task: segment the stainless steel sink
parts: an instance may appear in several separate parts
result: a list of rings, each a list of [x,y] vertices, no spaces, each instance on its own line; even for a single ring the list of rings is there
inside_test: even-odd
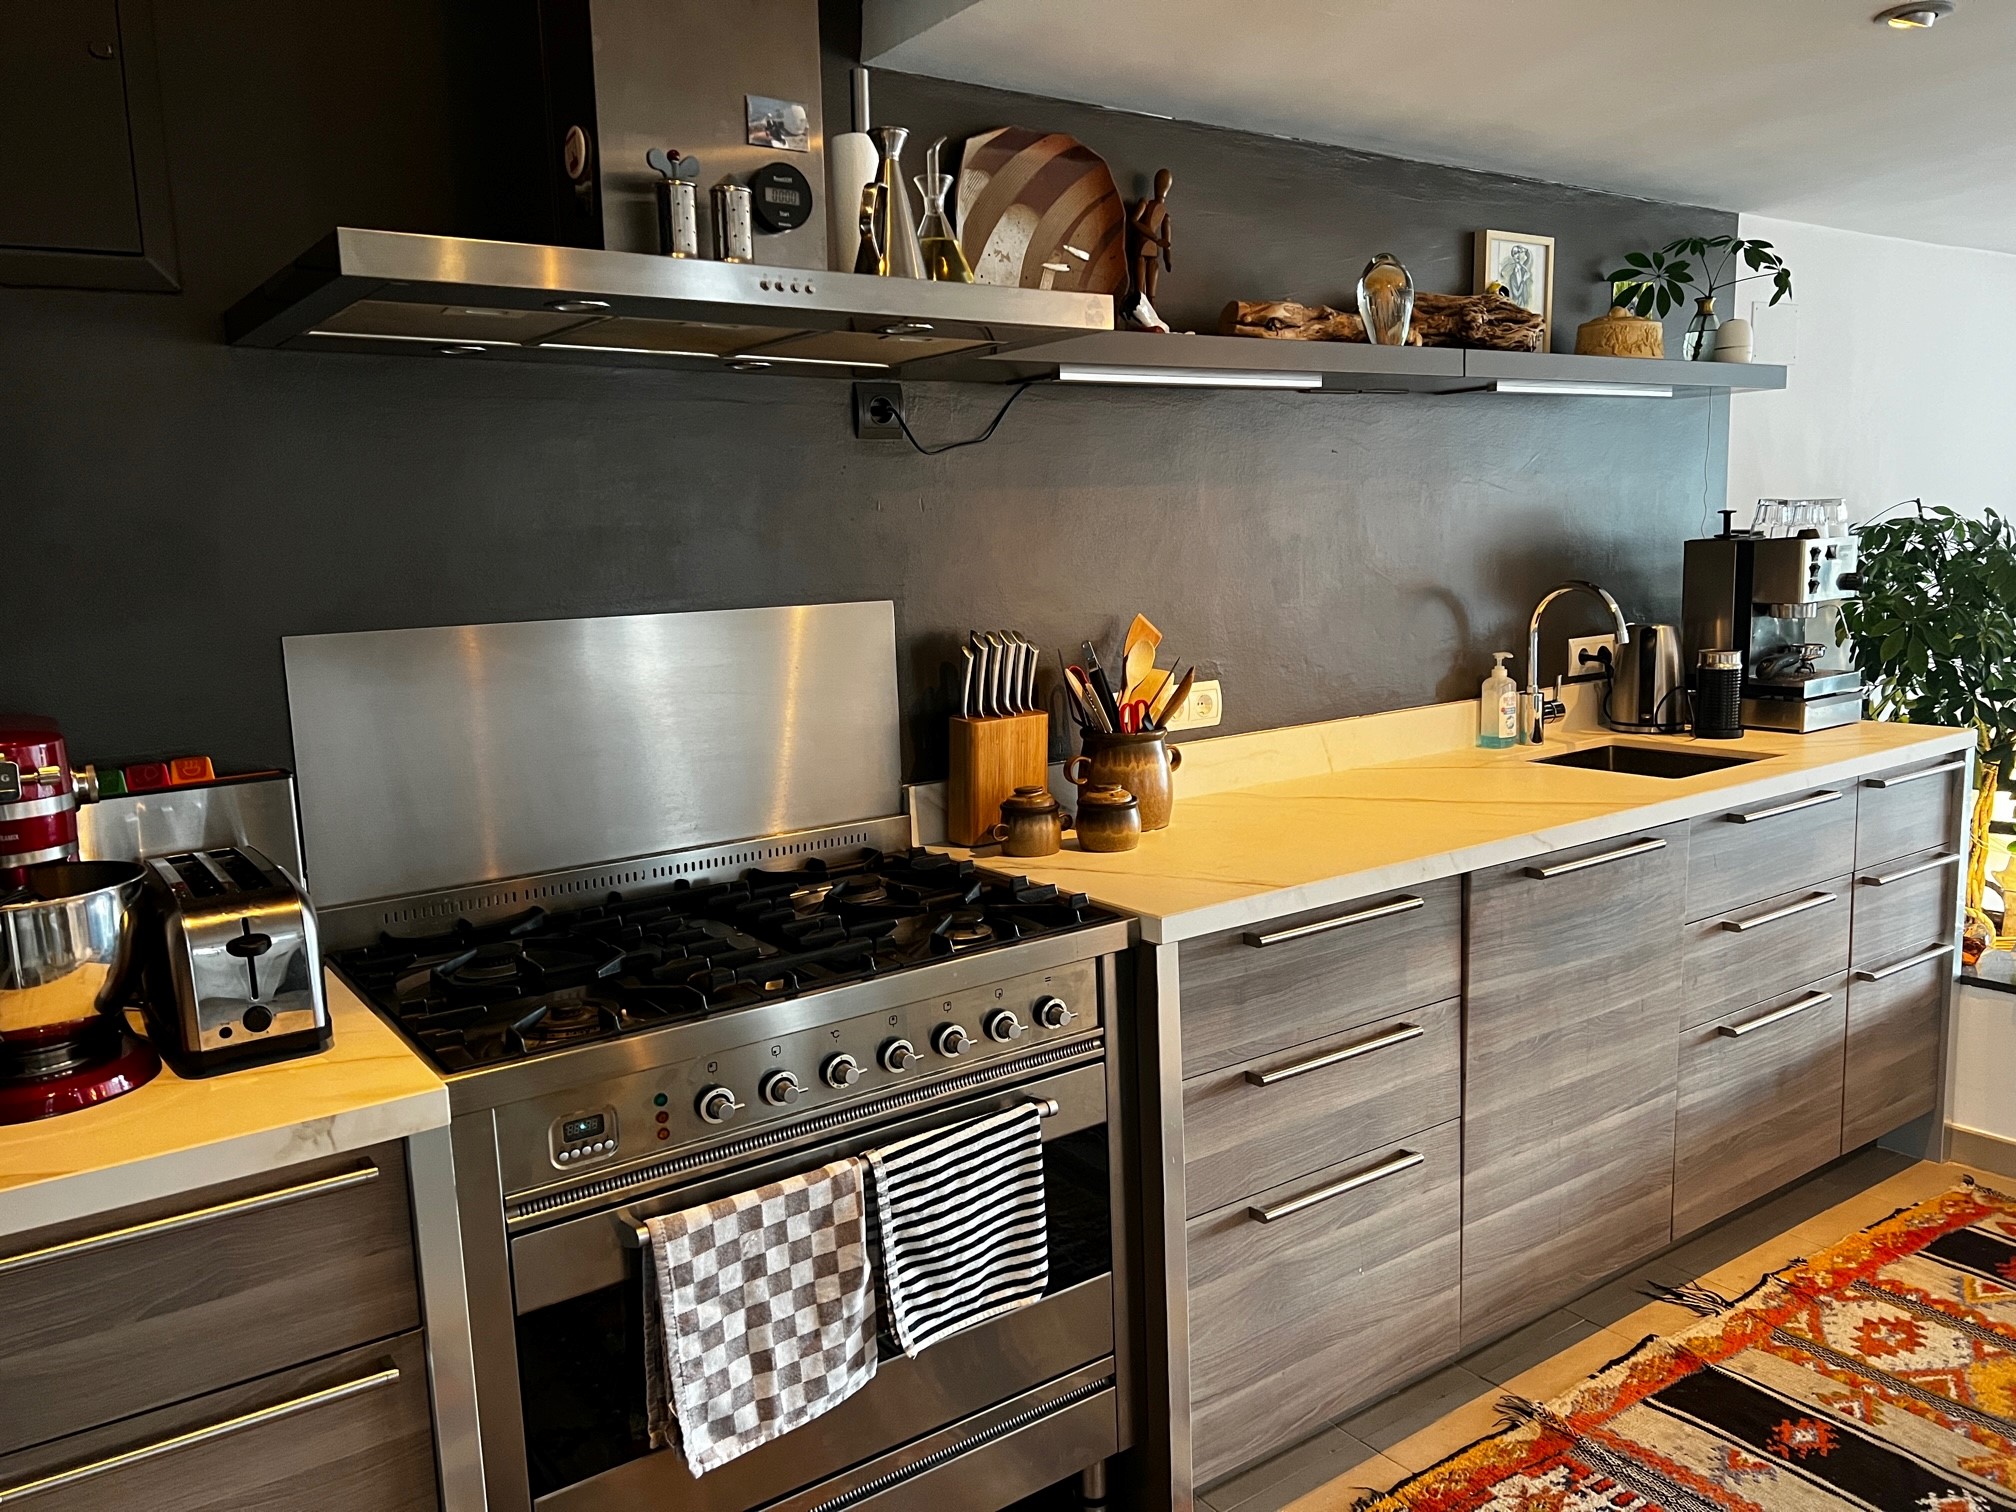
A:
[[[1603,744],[1536,759],[1536,763],[1671,779],[1687,778],[1759,760],[1755,755],[1710,754],[1696,750],[1616,744]]]

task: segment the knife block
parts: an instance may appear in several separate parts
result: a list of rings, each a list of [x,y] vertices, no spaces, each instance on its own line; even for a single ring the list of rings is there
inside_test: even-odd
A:
[[[966,847],[991,841],[990,829],[1001,819],[1000,805],[1019,786],[1047,786],[1048,713],[1040,710],[1016,715],[986,718],[951,717],[949,737],[950,762],[946,794],[946,826],[948,842]]]

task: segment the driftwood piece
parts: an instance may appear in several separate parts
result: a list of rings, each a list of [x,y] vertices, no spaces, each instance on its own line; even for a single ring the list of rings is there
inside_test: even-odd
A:
[[[1539,351],[1544,339],[1544,317],[1495,295],[1456,295],[1416,293],[1409,345],[1479,348],[1509,351]],[[1220,325],[1221,334],[1280,339],[1364,342],[1366,338],[1363,321],[1352,311],[1287,302],[1232,301],[1223,309]]]

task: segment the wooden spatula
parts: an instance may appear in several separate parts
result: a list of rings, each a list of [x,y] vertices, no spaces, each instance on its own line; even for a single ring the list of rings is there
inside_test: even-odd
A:
[[[1126,690],[1122,699],[1130,701],[1143,696],[1143,684],[1154,667],[1162,637],[1160,631],[1142,615],[1137,613],[1127,630],[1123,643],[1123,665]]]

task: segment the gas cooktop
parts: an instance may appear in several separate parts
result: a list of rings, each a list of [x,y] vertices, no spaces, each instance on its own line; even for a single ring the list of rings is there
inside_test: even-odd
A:
[[[893,854],[868,849],[844,861],[813,860],[792,871],[747,870],[735,881],[686,884],[632,898],[613,893],[599,904],[560,913],[538,908],[484,927],[460,921],[450,930],[425,937],[382,936],[377,944],[335,954],[332,962],[442,1070],[451,1073],[511,1062],[634,1032],[673,1025],[1114,920],[1082,894],[982,871],[971,862],[919,850]]]

